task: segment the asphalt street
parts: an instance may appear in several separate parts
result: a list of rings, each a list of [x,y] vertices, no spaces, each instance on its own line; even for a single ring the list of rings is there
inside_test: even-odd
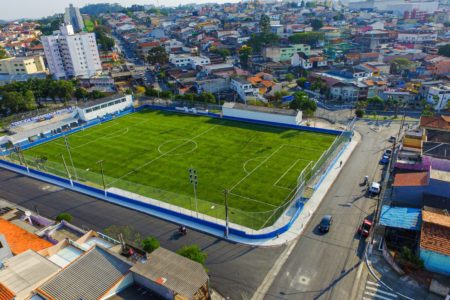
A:
[[[37,210],[41,215],[54,218],[61,212],[70,212],[74,217],[73,223],[83,228],[102,231],[111,225],[131,225],[144,236],[151,235],[157,237],[163,247],[175,251],[185,245],[196,244],[206,251],[208,255],[206,266],[211,277],[211,286],[221,294],[232,299],[247,299],[251,297],[262,281],[274,262],[285,247],[269,248],[259,248],[231,243],[218,238],[190,230],[186,236],[180,237],[177,233],[177,225],[159,219],[151,216],[118,206],[90,197],[47,184],[15,173],[0,169],[0,198],[20,205],[31,210]]]
[[[398,131],[398,123],[382,126],[379,131],[374,124],[359,123],[356,128],[362,135],[362,139],[329,192],[298,242],[290,256],[277,275],[265,299],[349,299],[357,279],[356,276],[365,243],[359,239],[356,230],[361,221],[374,210],[377,201],[363,197],[366,189],[359,185],[365,175],[379,180],[381,172],[377,162],[388,145],[387,138]],[[206,265],[209,271],[212,286],[224,296],[230,299],[250,299],[286,247],[260,248],[236,244],[192,230],[185,236],[181,237],[176,233],[177,225],[128,209],[107,203],[97,199],[66,190],[14,173],[0,169],[0,197],[54,219],[61,212],[70,212],[74,217],[74,223],[81,227],[102,231],[110,225],[130,225],[137,229],[143,236],[151,235],[157,237],[163,247],[175,251],[187,244],[197,244],[208,253]],[[329,233],[324,235],[318,234],[316,227],[323,214],[333,214],[334,223]]]
[[[365,197],[366,187],[360,185],[365,175],[372,179],[379,180],[381,176],[381,167],[378,162],[385,148],[392,145],[386,141],[389,136],[397,133],[399,125],[386,123],[377,130],[375,123],[358,123],[356,130],[362,134],[362,139],[349,160],[345,164],[341,173],[325,197],[321,205],[309,224],[283,267],[277,275],[264,299],[351,299],[355,284],[360,280],[357,276],[365,246],[365,239],[360,239],[357,229],[364,218],[372,214],[376,206],[376,200]],[[329,233],[320,234],[317,227],[324,214],[329,214],[333,216],[334,222]]]

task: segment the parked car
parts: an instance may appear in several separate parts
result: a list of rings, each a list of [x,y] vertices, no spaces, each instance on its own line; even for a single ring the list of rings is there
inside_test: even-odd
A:
[[[324,215],[319,225],[319,229],[320,231],[325,233],[329,231],[333,221],[331,215]]]
[[[358,233],[363,237],[368,237],[369,234],[373,224],[374,223],[366,218],[363,222],[358,229]]]
[[[396,137],[394,136],[390,136],[388,140],[390,142],[395,142],[396,141]]]
[[[391,157],[392,153],[392,149],[387,149],[384,151],[384,155],[387,155],[385,156]]]
[[[379,163],[385,165],[389,163],[389,156],[385,155],[382,155],[384,156],[380,159]]]
[[[378,195],[381,191],[381,187],[380,183],[376,182],[372,182],[369,188],[369,193],[372,195]]]

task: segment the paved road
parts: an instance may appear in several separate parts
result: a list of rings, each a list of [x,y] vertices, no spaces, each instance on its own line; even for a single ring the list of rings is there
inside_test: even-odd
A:
[[[292,252],[290,256],[274,281],[265,299],[350,299],[357,280],[356,276],[366,241],[360,239],[356,231],[363,219],[374,211],[377,200],[364,197],[365,188],[359,185],[365,175],[369,175],[369,177],[379,179],[381,174],[378,162],[384,148],[389,145],[386,138],[398,131],[398,124],[393,124],[382,128],[379,132],[372,129],[373,124],[358,123],[357,129],[362,135],[362,140],[354,152],[325,198]],[[318,233],[317,226],[323,214],[332,214],[334,223],[329,233],[322,235]]]
[[[143,236],[152,235],[158,238],[162,246],[175,251],[184,245],[193,243],[197,244],[208,253],[206,265],[210,273],[212,286],[222,294],[233,299],[247,299],[251,297],[276,259],[285,247],[269,248],[258,248],[231,243],[217,238],[190,230],[186,236],[180,238],[176,233],[177,226],[162,220],[131,210],[63,189],[14,173],[0,169],[0,197],[25,207],[31,210],[37,209],[40,214],[54,219],[62,211],[70,212],[74,217],[74,224],[100,231],[111,225],[130,225],[140,231]]]

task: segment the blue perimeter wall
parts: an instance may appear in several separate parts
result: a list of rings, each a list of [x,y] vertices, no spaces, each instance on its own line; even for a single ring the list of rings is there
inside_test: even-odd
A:
[[[223,225],[203,220],[164,208],[147,203],[142,202],[109,192],[106,200],[104,197],[104,190],[73,181],[73,187],[68,179],[29,168],[7,161],[0,159],[0,167],[1,167],[27,175],[33,176],[57,185],[108,201],[108,199],[114,200],[120,202],[122,206],[127,207],[127,205],[134,205],[178,218],[196,224],[225,232],[225,226]],[[140,111],[144,109],[149,109],[160,110],[184,113],[171,107],[148,105],[144,105],[134,109],[126,110],[115,116],[109,116],[100,120],[93,120],[82,126],[65,132],[59,133],[51,137],[41,139],[21,146],[22,149],[27,149],[61,137],[65,135],[74,133],[93,126],[112,120],[116,117],[127,115],[135,111]],[[229,117],[221,117],[220,115],[211,113],[199,113],[196,115],[202,115],[214,118],[219,118],[250,123],[308,131],[335,135],[339,135],[343,133],[342,131],[332,130],[303,126],[290,125],[263,121],[257,121],[248,119]],[[264,239],[273,238],[289,230],[292,225],[302,211],[303,207],[303,203],[298,203],[296,212],[292,217],[289,223],[271,232],[260,234],[249,234],[244,231],[232,228],[229,228],[229,233],[238,237],[257,240]],[[327,170],[322,177],[326,175],[329,170]],[[1,154],[10,154],[5,151]],[[115,203],[114,201],[109,201]]]

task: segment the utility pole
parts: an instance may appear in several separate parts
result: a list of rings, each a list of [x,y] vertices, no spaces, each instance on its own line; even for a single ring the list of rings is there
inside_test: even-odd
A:
[[[78,180],[78,177],[77,172],[74,165],[73,159],[71,153],[70,146],[68,142],[67,136],[65,134],[64,139],[65,144],[69,157],[73,170],[75,177],[76,180]]]
[[[71,175],[69,171],[63,155],[62,153],[61,156],[65,169],[67,173],[68,178],[72,187],[73,187],[73,183]]]
[[[102,178],[102,182],[104,191],[104,196],[107,197],[107,193],[105,180],[104,175],[103,160],[100,160],[96,163],[99,164],[100,164]]]
[[[228,202],[228,195],[229,191],[228,189],[224,189],[225,205],[225,237],[228,238],[229,234],[229,225]]]
[[[197,193],[197,188],[198,180],[197,173],[196,169],[192,168],[189,168],[189,177],[190,183],[192,183],[194,191],[194,196],[196,215],[198,219],[198,212]]]

